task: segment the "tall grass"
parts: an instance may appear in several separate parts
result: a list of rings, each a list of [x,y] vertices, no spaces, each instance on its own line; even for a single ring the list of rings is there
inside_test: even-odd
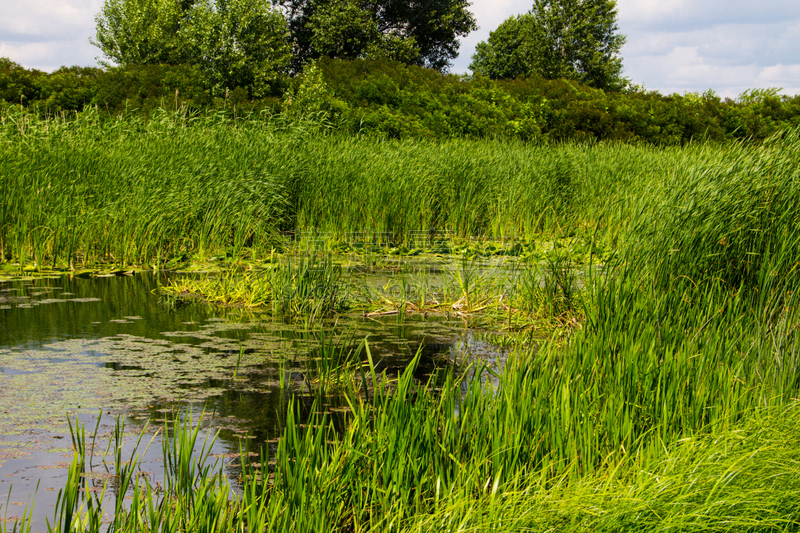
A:
[[[460,236],[483,233],[541,239],[575,234],[592,242],[585,277],[574,279],[570,256],[554,253],[539,283],[535,274],[518,289],[556,312],[580,313],[584,322],[563,342],[518,349],[493,386],[482,370],[434,377],[426,384],[413,379],[419,355],[398,379],[377,374],[367,345],[360,381],[331,376],[352,369],[342,351],[329,346],[331,361],[319,363],[326,382],[337,384],[349,409],[344,425],[314,407],[308,420],[290,404],[285,431],[272,458],[263,451],[261,472],[245,462],[246,483],[241,494],[233,497],[221,470],[194,464],[186,444],[197,432],[184,426],[177,447],[164,447],[170,489],[161,495],[144,479],[132,483],[133,500],[116,530],[299,531],[546,530],[793,531],[799,529],[800,469],[796,453],[800,424],[796,402],[800,387],[800,141],[794,130],[759,147],[702,145],[675,151],[605,145],[543,148],[491,142],[395,143],[288,132],[270,127],[194,124],[180,130],[168,116],[164,123],[93,139],[82,125],[60,138],[50,137],[42,125],[5,136],[0,159],[5,189],[2,235],[7,257],[51,261],[65,193],[53,195],[75,164],[80,169],[80,220],[130,209],[130,227],[83,226],[70,253],[145,259],[179,253],[193,254],[266,249],[269,230],[310,226],[339,235],[365,228],[399,234],[418,228],[444,228]],[[230,214],[201,210],[228,197],[211,183],[220,175],[227,188],[241,182],[251,164],[260,187]],[[465,304],[476,303],[472,273],[467,263],[453,273]],[[140,203],[159,178],[167,181],[177,203]],[[150,216],[182,221],[164,224],[141,238],[130,237]],[[198,161],[217,170],[196,169],[205,197],[187,181],[195,175],[183,169]],[[598,269],[594,249],[612,245],[619,252]],[[261,225],[236,232],[242,220]],[[275,214],[268,222],[254,204]],[[81,184],[97,175],[96,190]],[[109,205],[89,193],[116,198]],[[126,187],[116,187],[115,168]],[[60,142],[72,152],[51,149]],[[196,228],[214,228],[201,237]]]
[[[439,230],[461,237],[480,235],[531,240],[571,234],[590,235],[598,226],[614,238],[630,216],[631,198],[660,184],[663,175],[681,159],[718,158],[736,148],[660,150],[619,145],[538,147],[521,143],[493,141],[393,142],[357,137],[345,137],[263,121],[232,122],[221,117],[163,113],[145,122],[133,115],[102,121],[90,111],[68,120],[5,115],[0,118],[0,249],[5,260],[41,268],[73,267],[100,262],[163,267],[170,261],[228,256],[262,259],[276,244],[277,231],[314,229],[344,240],[352,233],[368,231],[382,234],[395,242],[410,241],[412,232]]]
[[[164,122],[137,123],[133,118],[113,124],[84,122],[51,125],[52,121],[30,126],[33,131],[2,136],[0,161],[3,205],[0,242],[6,257],[18,262],[34,262],[37,267],[68,266],[98,262],[163,266],[168,259],[188,254],[205,257],[208,253],[241,255],[248,246],[259,250],[272,238],[282,215],[285,196],[262,157],[264,146],[259,149],[233,127],[206,127],[167,116]]]
[[[370,394],[358,388],[347,389],[348,423],[342,432],[326,414],[317,412],[308,420],[300,420],[295,404],[288,407],[285,431],[272,458],[263,449],[257,466],[242,452],[242,490],[234,493],[219,464],[209,464],[206,451],[194,456],[198,429],[178,421],[165,431],[163,486],[136,475],[138,460],[115,459],[115,472],[129,497],[112,514],[113,531],[417,531],[435,529],[454,531],[568,529],[578,531],[662,530],[755,531],[793,530],[799,526],[800,468],[796,456],[800,418],[793,404],[774,409],[751,407],[748,419],[722,427],[715,424],[663,431],[657,421],[626,443],[597,439],[589,457],[581,455],[593,435],[608,435],[607,427],[595,427],[590,419],[599,409],[581,401],[581,390],[565,388],[570,381],[562,372],[543,384],[536,360],[519,356],[495,387],[480,379],[480,372],[456,379],[451,373],[438,390],[412,379],[418,357],[395,382],[369,369]],[[103,507],[84,504],[75,476],[73,506],[57,507],[52,530],[93,531]],[[543,401],[553,381],[560,385],[553,401]],[[84,462],[77,451],[72,466]],[[539,407],[531,402],[533,396],[544,403]]]

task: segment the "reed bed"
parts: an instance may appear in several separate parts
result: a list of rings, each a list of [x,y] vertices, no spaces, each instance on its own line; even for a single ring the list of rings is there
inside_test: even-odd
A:
[[[376,374],[370,363],[364,371],[369,388],[347,386],[344,396],[349,407],[344,431],[325,414],[314,414],[310,420],[300,420],[295,404],[289,404],[284,435],[271,455],[264,448],[255,464],[245,448],[240,455],[242,479],[238,492],[229,482],[222,464],[209,462],[209,443],[198,443],[198,430],[185,419],[167,423],[163,437],[164,480],[139,476],[136,450],[130,459],[113,454],[113,472],[118,495],[127,493],[132,497],[105,502],[108,480],[87,487],[87,440],[80,426],[68,478],[51,521],[51,531],[100,531],[104,512],[112,518],[107,531],[464,531],[535,531],[557,529],[580,531],[732,531],[791,531],[799,526],[800,467],[796,455],[800,418],[793,403],[774,410],[752,407],[746,420],[722,426],[695,419],[683,431],[662,430],[656,421],[624,446],[598,439],[592,444],[582,438],[606,434],[608,429],[588,423],[595,409],[580,402],[581,392],[565,390],[573,379],[557,371],[555,377],[541,386],[538,362],[517,357],[495,388],[474,373],[469,378],[448,376],[438,390],[412,379],[417,358],[395,382]],[[550,402],[542,398],[553,383],[559,392]],[[581,456],[585,444],[593,446],[589,457]],[[122,449],[117,436],[113,450]]]
[[[176,119],[168,116],[163,124],[91,137],[83,126],[66,135],[5,133],[0,162],[4,184],[2,239],[7,261],[30,256],[48,261],[71,254],[136,261],[179,253],[265,253],[275,229],[312,227],[342,235],[365,227],[399,235],[416,228],[445,228],[460,236],[488,233],[532,240],[578,234],[592,242],[580,300],[567,298],[571,275],[554,259],[550,268],[551,308],[579,307],[583,322],[566,340],[519,348],[493,385],[480,367],[459,374],[452,370],[425,383],[414,380],[415,359],[399,378],[376,374],[368,346],[364,347],[359,379],[334,379],[337,367],[353,372],[352,359],[338,353],[324,379],[335,382],[349,408],[344,425],[315,407],[310,419],[301,419],[294,404],[288,407],[284,435],[260,474],[245,464],[245,486],[234,496],[217,470],[195,466],[193,480],[164,486],[192,487],[159,495],[143,480],[129,510],[119,511],[114,530],[295,531],[698,531],[797,531],[800,527],[800,466],[798,462],[800,359],[800,135],[791,130],[759,147],[698,145],[674,151],[614,145],[538,147],[489,141],[392,143],[252,125],[196,124],[170,130]],[[65,175],[80,189],[76,219],[88,220],[69,245],[53,245],[62,225]],[[59,531],[93,531],[92,509],[73,496],[55,522]],[[205,210],[249,175],[254,179],[248,204],[230,204],[231,213]],[[159,178],[167,184],[150,205],[138,202]],[[596,269],[594,250],[604,246],[617,252]],[[142,239],[132,237],[145,220],[162,217]],[[97,208],[122,226],[114,228],[97,221]],[[203,186],[179,196],[195,174]],[[241,220],[263,224],[236,231]],[[203,460],[181,455],[180,464]],[[167,446],[164,458],[180,455]]]
[[[285,245],[278,232],[323,232],[336,241],[367,232],[397,244],[411,242],[416,234],[440,231],[459,239],[480,236],[531,241],[556,236],[598,234],[612,245],[630,219],[638,197],[663,188],[664,178],[680,160],[703,161],[722,158],[729,151],[754,150],[737,146],[703,150],[691,147],[682,151],[620,145],[582,145],[534,146],[516,142],[467,140],[395,142],[325,133],[316,128],[253,120],[234,122],[222,117],[163,113],[145,122],[132,116],[103,121],[89,111],[67,120],[5,115],[0,118],[0,247],[2,259],[21,268],[80,268],[101,263],[163,268],[186,261],[225,257],[260,259]]]
[[[583,312],[582,294],[578,279],[584,266],[572,260],[575,251],[559,246],[542,254],[545,260],[541,263],[533,257],[511,259],[496,263],[481,263],[481,258],[470,254],[470,245],[465,245],[449,264],[436,267],[436,274],[427,271],[425,262],[403,264],[403,258],[387,262],[381,272],[378,260],[356,256],[357,260],[328,252],[305,251],[297,256],[286,254],[256,269],[240,271],[235,268],[212,274],[179,276],[159,288],[168,302],[203,301],[217,305],[256,308],[288,321],[316,324],[342,313],[361,313],[370,318],[393,315],[401,317],[417,314],[462,318],[467,325],[500,328],[513,333],[536,330],[540,337],[550,331],[578,325]],[[371,278],[364,274],[379,269],[380,274]],[[349,263],[347,270],[340,264],[345,260]]]

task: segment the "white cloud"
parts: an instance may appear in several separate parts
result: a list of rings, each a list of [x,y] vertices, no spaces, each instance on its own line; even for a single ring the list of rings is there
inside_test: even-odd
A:
[[[96,66],[95,57],[100,55],[99,50],[88,43],[88,39],[94,35],[95,26],[94,17],[101,7],[104,0],[26,0],[28,1],[6,2],[0,14],[0,56],[7,57],[27,67],[50,71],[64,65]]]
[[[757,3],[747,0],[618,0],[620,32],[629,38],[621,52],[626,75],[634,82],[664,93],[713,90],[724,96],[736,96],[746,89],[778,86],[784,88],[784,94],[800,94],[800,75],[797,69],[800,65],[800,1],[764,0]],[[471,36],[463,41],[462,53],[452,69],[458,72],[466,71],[476,43],[482,40],[508,16],[529,10],[533,2],[494,2],[490,0],[476,0],[473,9],[482,27],[479,38]],[[502,8],[511,8],[503,13],[496,12]]]
[[[4,7],[0,16],[0,39],[19,40],[53,41],[68,38],[76,39],[87,38],[94,31],[94,15],[100,10],[103,0],[29,0],[24,2],[10,2]]]
[[[778,87],[783,88],[783,92],[787,94],[800,94],[800,64],[788,65],[779,64],[762,69],[758,76],[759,86],[764,87]]]
[[[618,0],[619,21],[622,27],[630,30],[656,30],[679,31],[725,24],[756,24],[773,23],[800,18],[800,3],[783,0],[763,0],[756,2],[749,0]]]
[[[0,42],[0,57],[7,57],[24,66],[50,72],[62,66],[96,66],[95,57],[100,56],[100,51],[87,41],[77,40],[38,42]]]
[[[665,94],[692,92],[703,92],[711,88],[723,97],[735,97],[746,89],[758,86],[759,66],[752,64],[726,66],[710,63],[700,54],[698,47],[682,47],[678,46],[665,55],[653,56],[641,56],[633,59],[630,67],[637,70],[646,78],[662,80],[659,91]],[[648,90],[654,88],[647,85]]]

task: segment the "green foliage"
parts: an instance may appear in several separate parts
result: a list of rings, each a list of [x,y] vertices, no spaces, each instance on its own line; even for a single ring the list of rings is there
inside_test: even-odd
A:
[[[225,95],[226,90],[241,87],[247,89],[251,98],[260,98],[273,93],[279,81],[282,72],[288,64],[291,57],[286,20],[278,11],[273,9],[268,0],[204,0],[192,10],[188,41],[196,54],[187,60],[203,73],[207,85],[215,96]]]
[[[618,53],[625,41],[625,37],[618,34],[616,0],[536,0],[530,13],[508,19],[492,32],[487,42],[478,45],[470,68],[477,74],[487,76],[493,79],[505,79],[538,75],[548,79],[572,79],[593,87],[609,90],[619,90],[628,83],[621,76],[623,66]]]
[[[560,78],[575,79],[590,86],[603,89],[621,89],[626,83],[621,77],[622,64],[618,54],[626,38],[618,34],[616,0],[535,0],[531,14],[533,18],[533,44],[536,57],[535,70],[548,79]]]
[[[380,32],[373,16],[354,0],[332,0],[319,6],[310,18],[308,23],[312,31],[311,46],[315,52],[322,56],[345,59],[354,59],[364,55],[368,47],[371,43],[380,39]]]
[[[0,58],[0,99],[12,103],[17,103],[21,105],[26,105],[41,98],[40,93],[40,78],[47,76],[43,72],[33,69],[29,70],[14,62],[7,58]]]
[[[495,81],[438,74],[429,70],[384,60],[330,61],[319,61],[331,94],[349,106],[341,115],[340,127],[353,132],[373,131],[391,137],[513,137],[529,140],[579,141],[616,140],[627,142],[645,142],[658,145],[681,145],[695,140],[764,139],[781,129],[800,124],[800,97],[767,98],[751,103],[723,100],[715,95],[669,95],[640,91],[610,92],[592,88],[572,80],[547,80],[537,76],[520,79]]]
[[[79,111],[95,102],[95,98],[98,90],[99,81],[103,73],[100,69],[87,67],[76,67],[61,67],[46,77],[46,87],[41,96],[45,96],[44,105],[47,110],[56,112],[61,111]]]
[[[273,8],[269,0],[204,0],[179,3],[172,0],[107,0],[97,18],[97,38],[92,42],[102,50],[106,59],[103,66],[120,65],[124,67],[163,64],[196,66],[204,75],[206,87],[216,96],[223,96],[229,88],[246,87],[251,97],[259,98],[271,94],[290,59],[287,24],[282,14]]]
[[[141,66],[119,67],[109,68],[98,76],[95,95],[92,102],[101,109],[114,113],[129,109],[138,109],[144,112],[149,112],[159,108],[167,107],[174,110],[186,106],[197,109],[210,105],[212,101],[205,88],[205,81],[202,74],[197,68],[189,66],[145,65]]]
[[[279,4],[286,8],[296,56],[293,66],[298,72],[308,60],[326,56],[338,58],[387,57],[444,71],[457,54],[459,46],[458,39],[477,28],[474,17],[468,10],[469,4],[466,0],[433,0],[422,4],[400,0],[383,1],[371,0],[327,0],[320,2],[308,0],[281,0]]]
[[[487,41],[478,43],[469,68],[473,71],[475,75],[487,77],[491,79],[512,79],[531,76],[532,72],[532,66],[533,58],[529,57],[532,52],[529,45],[530,33],[529,27],[532,23],[532,18],[530,14],[524,14],[510,17],[491,32]]]
[[[420,51],[413,36],[408,37],[396,32],[382,32],[374,15],[362,3],[355,0],[332,0],[319,6],[309,20],[308,26],[311,30],[311,48],[320,56],[339,59],[376,58],[393,59],[406,63],[413,63],[419,59]]]
[[[182,7],[181,3],[170,0],[106,0],[96,18],[96,39],[90,41],[102,50],[104,57],[102,64],[106,67],[112,65],[180,64],[188,60],[184,22],[188,14]]]
[[[400,35],[394,34],[382,34],[380,39],[370,42],[365,53],[365,57],[369,59],[387,59],[396,61],[407,64],[414,64],[419,62],[420,58],[420,50],[416,43],[416,37],[405,38]]]
[[[229,71],[239,77],[229,82],[250,84],[223,91],[225,81],[219,81],[212,93],[207,80],[223,72],[209,73],[212,63],[198,66],[143,65],[105,69],[63,68],[51,74],[25,69],[7,59],[0,61],[0,106],[22,105],[42,116],[63,111],[79,111],[95,104],[102,116],[136,111],[146,116],[158,108],[217,111],[238,117],[278,113],[282,108],[292,121],[300,116],[325,118],[327,128],[355,134],[371,133],[392,138],[513,138],[529,141],[587,141],[608,140],[664,146],[682,145],[695,141],[724,141],[738,139],[760,142],[781,130],[800,126],[800,97],[777,96],[777,90],[749,92],[735,100],[721,98],[712,92],[666,95],[641,90],[601,91],[572,80],[548,80],[535,75],[522,79],[504,80],[448,75],[391,59],[391,53],[405,54],[402,41],[394,51],[371,47],[374,59],[342,60],[322,59],[314,63],[316,71],[287,80],[278,71],[268,70],[258,83],[251,63],[230,63],[242,69]],[[296,104],[301,85],[306,95]],[[283,91],[282,103],[276,95]]]
[[[516,136],[528,140],[535,140],[539,138],[543,115],[542,101],[522,102],[511,97],[497,86],[484,80],[466,81],[456,75],[442,75],[433,71],[384,59],[380,60],[351,62],[323,60],[319,62],[330,91],[349,106],[341,114],[339,124],[353,132],[374,132],[391,137],[452,137]]]
[[[342,109],[341,102],[336,101],[330,93],[321,71],[316,65],[312,63],[300,77],[300,84],[295,88],[290,88],[285,95],[283,110],[284,116],[291,121],[298,121],[310,123],[323,124],[338,110]]]

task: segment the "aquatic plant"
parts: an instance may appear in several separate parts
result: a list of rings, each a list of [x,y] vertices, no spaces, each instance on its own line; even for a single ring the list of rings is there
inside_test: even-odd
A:
[[[733,148],[662,150],[617,145],[536,147],[511,141],[466,140],[398,142],[297,130],[273,120],[238,122],[222,116],[164,112],[146,122],[134,115],[122,115],[116,120],[100,120],[88,110],[72,119],[28,117],[21,124],[0,116],[0,142],[0,259],[31,269],[78,269],[103,263],[144,268],[181,269],[193,261],[202,263],[265,259],[288,243],[280,232],[328,234],[332,242],[358,241],[358,235],[380,236],[377,244],[411,244],[423,236],[444,236],[448,241],[483,235],[528,241],[573,233],[586,234],[601,226],[600,238],[613,243],[630,218],[631,198],[655,188],[677,160],[718,159]],[[751,155],[757,148],[740,148]]]
[[[326,336],[323,330],[320,346],[309,358],[309,367],[313,383],[309,383],[312,393],[326,395],[335,394],[347,389],[359,388],[360,383],[356,384],[360,375],[363,371],[362,354],[366,346],[366,341],[356,343],[354,338],[346,336],[336,339],[330,335]]]
[[[773,408],[728,403],[717,394],[700,394],[700,401],[717,413],[714,420],[684,417],[682,427],[650,417],[646,424],[628,424],[625,409],[613,417],[601,417],[607,402],[587,401],[596,392],[618,398],[637,392],[607,381],[609,375],[580,377],[573,372],[579,362],[569,349],[563,367],[549,355],[540,360],[520,353],[500,377],[496,387],[480,378],[481,371],[457,378],[451,372],[439,388],[413,379],[418,356],[396,381],[376,373],[371,362],[364,379],[370,380],[370,395],[352,389],[343,393],[349,408],[344,429],[337,429],[328,414],[313,410],[310,419],[302,419],[294,400],[287,408],[286,426],[273,456],[262,449],[257,467],[243,447],[241,491],[233,491],[219,465],[209,465],[206,451],[195,455],[198,431],[186,418],[164,430],[164,485],[135,474],[137,461],[115,459],[115,470],[130,497],[125,508],[114,510],[114,531],[212,527],[216,530],[308,531],[353,529],[371,531],[416,531],[419,527],[543,529],[569,526],[578,531],[626,529],[635,526],[646,530],[666,525],[678,530],[697,528],[726,532],[732,523],[756,531],[796,527],[800,478],[795,459],[799,419],[792,401]],[[696,390],[675,388],[664,380],[651,380],[645,407],[656,407],[664,400],[674,408],[698,394]],[[82,531],[103,513],[100,507],[86,506],[71,514],[64,505],[56,510],[55,527]],[[737,382],[738,377],[724,373],[704,386],[719,393]],[[589,380],[591,389],[580,389],[580,380]],[[73,466],[84,462],[76,453]]]
[[[348,286],[343,282],[341,266],[335,263],[330,254],[303,253],[296,258],[286,254],[263,270],[252,272],[227,271],[215,276],[201,278],[187,277],[173,280],[161,290],[173,295],[194,296],[213,303],[270,308],[275,315],[297,319],[301,318],[311,322],[347,309],[349,305]]]

